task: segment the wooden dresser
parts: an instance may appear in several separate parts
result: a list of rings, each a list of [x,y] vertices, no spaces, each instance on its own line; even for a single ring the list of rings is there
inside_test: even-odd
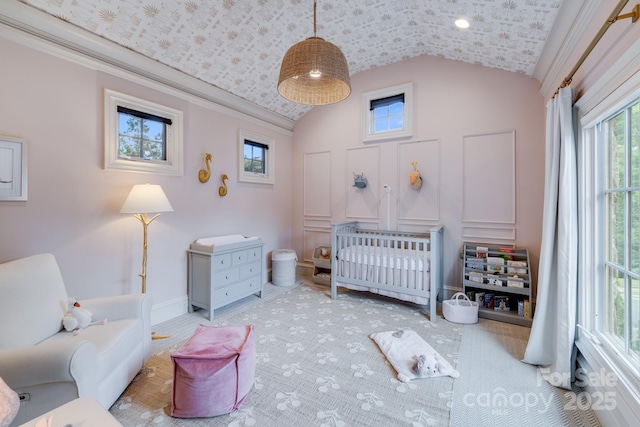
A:
[[[194,311],[194,307],[205,309],[209,312],[208,320],[212,320],[214,316],[214,310],[253,294],[257,294],[262,299],[263,285],[263,243],[261,239],[252,238],[234,242],[209,246],[192,244],[188,252],[188,308],[190,313]]]

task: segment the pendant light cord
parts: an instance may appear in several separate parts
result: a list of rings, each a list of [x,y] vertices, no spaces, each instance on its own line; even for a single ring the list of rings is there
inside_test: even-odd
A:
[[[317,0],[314,0],[314,37],[316,37],[316,16]]]

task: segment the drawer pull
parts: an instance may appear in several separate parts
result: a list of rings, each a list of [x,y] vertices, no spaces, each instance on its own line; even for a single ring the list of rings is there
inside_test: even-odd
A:
[[[228,276],[224,276],[226,277],[224,278],[228,280],[229,277]]]

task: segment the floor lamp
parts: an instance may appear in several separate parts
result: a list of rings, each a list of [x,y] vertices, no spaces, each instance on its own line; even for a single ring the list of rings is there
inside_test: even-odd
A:
[[[167,212],[174,211],[160,185],[147,184],[134,185],[123,205],[120,211],[122,213],[130,213],[143,224],[143,245],[142,268],[140,276],[142,279],[142,293],[146,293],[146,286],[147,244],[147,231],[148,225],[160,215],[160,212]],[[166,338],[169,337],[165,335],[159,336],[152,332],[152,339]],[[148,213],[156,213],[150,219]]]

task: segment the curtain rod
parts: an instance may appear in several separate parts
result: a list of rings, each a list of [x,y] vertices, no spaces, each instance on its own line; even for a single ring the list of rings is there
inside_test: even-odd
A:
[[[633,24],[637,21],[640,15],[640,4],[635,5],[630,13],[620,14],[620,11],[625,7],[629,0],[621,0],[614,9],[609,18],[602,26],[568,75],[563,81],[561,85],[555,92],[553,97],[558,94],[559,90],[571,84],[574,75],[612,24],[622,19],[631,18]]]

